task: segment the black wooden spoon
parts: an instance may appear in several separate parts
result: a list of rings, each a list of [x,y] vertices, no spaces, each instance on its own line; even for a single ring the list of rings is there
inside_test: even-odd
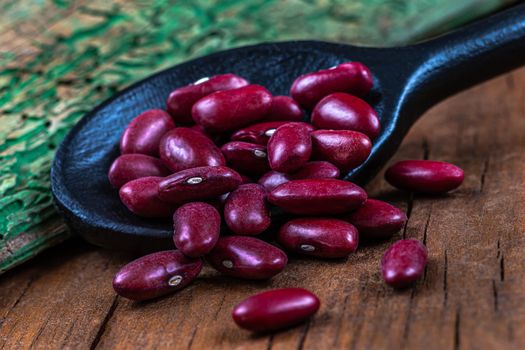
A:
[[[156,74],[125,89],[86,115],[69,133],[58,150],[51,171],[52,189],[57,205],[72,228],[92,243],[109,248],[143,251],[149,251],[172,247],[170,222],[144,219],[134,215],[121,204],[116,190],[112,189],[107,179],[107,173],[112,160],[118,156],[118,140],[129,121],[145,109],[164,108],[169,91],[207,76],[229,72],[243,76],[252,82],[266,86],[273,94],[287,94],[294,79],[301,74],[333,66],[344,61],[359,61],[369,66],[375,77],[374,88],[367,100],[374,106],[380,117],[382,128],[380,136],[375,140],[371,156],[364,164],[347,175],[346,179],[364,184],[374,176],[395,152],[411,126],[424,111],[446,97],[525,63],[525,4],[521,4],[437,39],[411,46],[384,49],[355,47],[347,45],[313,41],[270,43],[228,50],[193,60]]]

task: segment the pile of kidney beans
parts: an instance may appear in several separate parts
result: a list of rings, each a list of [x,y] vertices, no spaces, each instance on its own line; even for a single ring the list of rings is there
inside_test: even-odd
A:
[[[286,252],[325,258],[344,258],[356,251],[359,240],[387,239],[405,225],[407,217],[400,209],[379,200],[369,199],[363,188],[338,178],[362,164],[369,156],[374,138],[380,133],[380,122],[373,108],[362,99],[372,88],[373,79],[369,69],[361,63],[349,62],[331,68],[303,75],[294,80],[289,96],[274,96],[262,86],[253,84],[234,74],[217,75],[174,90],[167,99],[167,110],[147,110],[132,120],[122,135],[120,145],[121,155],[112,163],[108,180],[118,189],[121,201],[132,213],[149,218],[172,217],[174,250],[158,252],[140,258],[123,267],[112,282],[118,295],[134,300],[150,299],[179,290],[187,285],[199,275],[204,259],[214,268],[224,275],[247,279],[268,279],[283,271],[288,261]],[[290,288],[268,291],[248,298],[234,308],[232,315],[238,326],[254,331],[269,331],[297,324],[316,312],[321,304],[315,295],[305,289]],[[419,160],[398,162],[386,171],[386,181],[403,190],[428,193],[443,193],[458,187],[463,179],[463,171],[450,163]],[[387,250],[380,264],[385,283],[397,288],[409,286],[423,274],[427,261],[426,247],[417,240],[399,240]],[[287,214],[285,221],[272,214],[275,208]],[[310,123],[306,123],[303,109],[310,112]]]

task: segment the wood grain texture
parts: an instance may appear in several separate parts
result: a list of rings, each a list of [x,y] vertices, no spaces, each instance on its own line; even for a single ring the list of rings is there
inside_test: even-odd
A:
[[[379,175],[367,188],[371,195],[393,202],[408,212],[410,218],[406,228],[391,240],[372,245],[362,244],[358,252],[347,260],[327,261],[293,257],[285,272],[267,282],[249,282],[221,277],[207,266],[197,281],[177,294],[153,302],[135,303],[115,296],[111,288],[112,275],[132,257],[100,250],[76,240],[61,244],[32,261],[4,275],[0,281],[0,346],[7,349],[43,348],[160,349],[463,349],[525,349],[525,246],[525,139],[525,69],[521,69],[456,96],[433,109],[413,128],[394,160],[412,158],[450,161],[464,168],[466,175],[465,182],[459,190],[444,196],[414,196],[393,190]],[[289,286],[304,287],[314,291],[323,302],[319,313],[308,323],[274,335],[255,336],[236,328],[230,317],[231,308],[246,296],[264,289]],[[402,237],[419,238],[428,246],[430,260],[423,279],[413,288],[398,293],[382,284],[378,265],[383,252],[390,243]]]
[[[66,238],[69,234],[53,207],[49,184],[49,168],[56,148],[70,128],[87,112],[120,89],[157,71],[193,57],[228,48],[264,41],[302,39],[312,39],[359,43],[369,45],[386,45],[403,44],[454,27],[511,3],[516,0],[426,0],[400,0],[393,2],[374,0],[352,2],[318,0],[184,1],[159,1],[52,0],[38,1],[0,1],[0,274],[46,248]],[[48,232],[46,228],[50,220],[57,229]]]

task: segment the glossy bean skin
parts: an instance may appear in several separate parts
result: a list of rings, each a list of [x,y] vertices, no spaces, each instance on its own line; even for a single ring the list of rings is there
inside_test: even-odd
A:
[[[295,80],[291,88],[290,93],[291,97],[306,109],[312,109],[321,99],[330,94],[338,92],[343,92],[358,96],[365,96],[371,89],[373,82],[372,74],[368,68],[359,62],[347,62],[332,68],[306,74],[299,77]]]
[[[272,121],[268,122],[265,122],[254,124],[239,130],[232,135],[231,138],[232,141],[241,141],[263,145],[267,145],[270,138],[273,134],[277,128],[285,124],[290,123],[287,121]],[[311,131],[314,131],[314,128],[311,124],[302,122],[298,122]]]
[[[260,175],[270,170],[267,154],[267,150],[266,146],[240,141],[233,141],[222,145],[221,150],[226,160],[226,164],[230,167],[242,173],[250,175]]]
[[[359,239],[358,230],[352,225],[347,222],[341,220],[330,218],[300,218],[289,221],[280,228],[278,235],[278,241],[287,251],[324,258],[340,258],[345,257],[356,251]]]
[[[203,133],[190,128],[181,127],[172,130],[164,135],[160,142],[160,158],[167,167],[174,172],[196,167],[207,166],[218,166],[225,165],[225,160],[219,148]]]
[[[108,178],[112,186],[118,189],[128,182],[139,178],[151,176],[162,177],[169,175],[171,173],[163,164],[159,159],[143,154],[123,154],[115,159],[112,164],[108,173]]]
[[[176,209],[175,205],[162,201],[159,197],[157,189],[158,185],[163,179],[162,177],[144,177],[129,182],[120,188],[119,195],[122,202],[130,211],[140,216],[145,217],[157,218],[158,217],[171,217]]]
[[[448,192],[460,186],[464,179],[464,173],[462,169],[450,163],[426,160],[404,160],[396,163],[388,168],[385,174],[385,179],[393,186],[403,190],[431,194],[436,194]]]
[[[127,264],[118,271],[113,280],[113,289],[121,296],[132,300],[139,301],[151,299],[175,292],[183,288],[193,281],[198,275],[202,268],[202,260],[186,257],[180,251],[174,250],[158,252],[144,256]]]
[[[207,167],[199,167],[183,170],[165,178],[158,183],[158,195],[163,201],[179,204],[206,199],[211,199],[220,195],[234,190],[243,182],[242,178],[236,171],[224,166],[211,166]]]
[[[226,200],[224,210],[224,216],[227,226],[235,233],[241,235],[256,235],[263,232],[270,226],[271,222],[266,200],[267,194],[263,187],[257,184],[248,184],[240,186],[229,194]]]
[[[378,200],[372,199],[368,199],[362,207],[343,218],[349,222],[357,228],[362,239],[385,239],[390,237],[402,229],[407,221],[407,217],[404,212],[388,203]]]
[[[162,137],[169,131],[175,127],[172,117],[163,110],[152,109],[142,113],[131,121],[125,130],[120,141],[120,148],[121,154],[144,154],[152,156],[159,156],[159,144]]]
[[[232,312],[232,317],[235,323],[240,327],[247,330],[255,332],[265,332],[274,331],[287,328],[304,322],[318,311],[320,306],[320,302],[316,295],[309,291],[301,288],[285,288],[267,291],[251,296],[235,306]]]
[[[193,105],[200,99],[214,92],[239,88],[248,85],[248,81],[241,77],[233,74],[222,74],[206,78],[200,79],[193,83],[183,87],[181,87],[171,92],[167,101],[167,110],[176,122],[183,124],[191,124],[194,122],[191,113]]]
[[[222,133],[235,130],[254,123],[264,118],[270,110],[272,101],[272,96],[269,91],[259,85],[248,85],[240,88],[215,92],[207,96],[202,98],[193,105],[192,112],[192,116],[195,122],[203,126],[205,130],[216,133]]]
[[[358,186],[350,182],[334,179],[306,179],[302,180],[292,180],[277,187],[268,194],[269,202],[279,207],[288,212],[300,215],[336,215],[358,209],[364,204],[367,198],[366,192]]]
[[[215,247],[206,257],[211,266],[223,274],[234,277],[248,279],[269,279],[282,271],[285,267],[288,260],[286,254],[278,248],[254,237],[242,236],[226,236],[219,239]]]
[[[271,121],[269,122],[263,122],[251,125],[241,129],[232,134],[231,139],[233,141],[241,141],[263,145],[267,145],[268,141],[273,134],[277,128],[289,122],[286,121]]]
[[[291,180],[323,178],[337,178],[341,175],[339,169],[331,163],[324,161],[312,161],[307,163],[296,172],[291,174],[286,174],[271,170],[265,174],[259,179],[258,183],[264,187],[269,192],[280,185]]]
[[[343,172],[347,172],[359,166],[367,159],[370,154],[372,146],[371,140],[364,134],[356,131],[344,130],[317,130],[311,133],[313,154],[312,159],[328,161],[336,166]]]
[[[423,275],[427,263],[428,255],[426,247],[420,241],[412,239],[398,240],[388,248],[381,261],[381,269],[383,278],[387,284],[395,288],[405,288],[412,284]]]
[[[191,257],[200,257],[205,255],[210,252],[218,241],[220,233],[221,217],[216,208],[209,204],[201,202],[192,202],[184,205],[177,209],[173,217],[174,227],[173,239],[176,247],[185,255]]]
[[[304,114],[299,104],[289,96],[274,96],[272,100],[272,104],[269,112],[265,119],[269,121],[295,121],[299,122],[303,120]]]
[[[258,179],[258,184],[264,187],[266,191],[270,192],[271,191],[275,188],[282,184],[287,182],[290,181],[290,176],[286,174],[272,170],[260,177],[259,181]]]
[[[321,129],[348,130],[358,131],[366,135],[372,140],[380,133],[380,121],[374,109],[364,101],[359,98],[349,94],[343,93],[335,93],[325,97],[317,104],[312,112],[311,122],[316,128]]]
[[[299,170],[310,158],[312,151],[311,129],[308,128],[302,123],[291,122],[281,126],[275,131],[268,142],[267,148],[268,150],[268,158],[271,169],[277,171],[285,173],[290,173]]]

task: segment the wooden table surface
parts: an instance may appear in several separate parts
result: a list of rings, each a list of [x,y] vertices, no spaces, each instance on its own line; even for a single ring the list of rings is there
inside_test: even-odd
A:
[[[124,254],[105,251],[75,239],[55,247],[33,260],[0,277],[0,344],[4,349],[33,348],[96,348],[245,349],[458,349],[525,349],[525,160],[525,69],[521,69],[456,96],[428,112],[407,137],[395,159],[422,158],[449,161],[459,165],[466,171],[465,181],[460,189],[446,196],[435,197],[413,196],[392,190],[379,175],[367,188],[371,196],[394,202],[408,212],[409,220],[406,230],[389,241],[374,245],[364,245],[346,261],[326,261],[307,259],[292,259],[284,272],[267,282],[250,282],[223,278],[207,267],[197,281],[177,294],[149,303],[134,303],[116,296],[111,287],[112,276],[130,257]],[[274,335],[254,336],[236,328],[230,317],[231,308],[246,296],[264,289],[295,286],[305,287],[315,292],[323,302],[320,311],[309,323]],[[398,293],[382,284],[378,267],[381,255],[389,244],[403,236],[423,240],[428,247],[430,259],[424,278],[413,288]]]

